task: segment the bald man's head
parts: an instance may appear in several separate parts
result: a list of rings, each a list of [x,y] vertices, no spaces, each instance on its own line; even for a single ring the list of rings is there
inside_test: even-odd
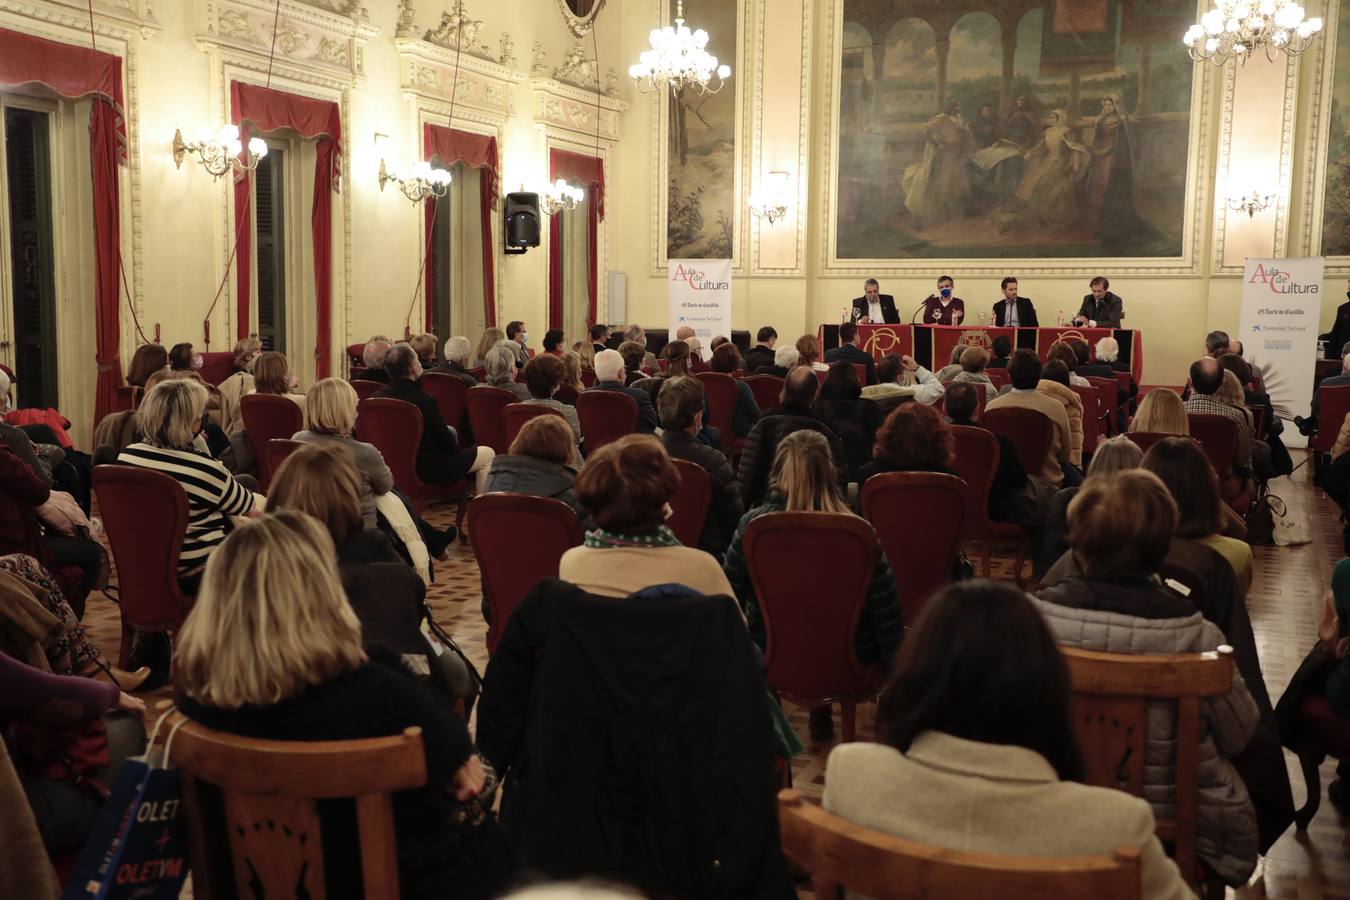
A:
[[[785,381],[782,396],[783,404],[793,404],[801,406],[809,406],[814,400],[819,390],[819,381],[816,373],[810,366],[798,366],[790,371]]]
[[[1203,357],[1193,363],[1190,370],[1190,377],[1193,390],[1198,394],[1205,395],[1211,395],[1216,394],[1223,382],[1223,368],[1216,359],[1209,357]]]

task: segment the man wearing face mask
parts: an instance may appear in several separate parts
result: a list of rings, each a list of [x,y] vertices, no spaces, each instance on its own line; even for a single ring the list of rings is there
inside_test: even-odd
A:
[[[938,292],[925,299],[923,307],[922,323],[926,325],[961,325],[964,318],[964,300],[953,296],[954,282],[950,275],[941,275],[937,281]]]
[[[1346,290],[1347,302],[1340,305],[1336,311],[1335,319],[1329,332],[1318,336],[1319,340],[1325,342],[1325,359],[1339,359],[1341,349],[1350,339],[1350,290]],[[1349,281],[1346,287],[1350,287]]]
[[[1090,293],[1084,297],[1078,313],[1072,323],[1078,326],[1113,328],[1120,328],[1123,317],[1123,301],[1119,296],[1109,291],[1109,280],[1102,276],[1095,276],[1090,283]]]
[[[507,340],[513,343],[512,349],[516,356],[518,370],[522,369],[529,359],[529,355],[526,350],[528,335],[525,324],[521,321],[511,321],[506,328]]]

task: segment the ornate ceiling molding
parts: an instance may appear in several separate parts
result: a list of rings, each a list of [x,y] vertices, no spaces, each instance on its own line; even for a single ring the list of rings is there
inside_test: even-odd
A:
[[[347,0],[282,0],[278,18],[274,4],[261,0],[197,0],[198,21],[197,42],[204,49],[228,49],[268,56],[271,50],[273,22],[276,22],[276,59],[299,69],[331,77],[340,75],[350,83],[364,81],[364,45],[380,33],[367,20],[365,9]]]
[[[162,28],[155,15],[155,4],[164,0],[94,0],[95,31],[99,34],[125,39],[136,33],[143,39],[148,39]],[[89,4],[83,0],[0,0],[0,11],[10,12],[20,16],[72,28],[82,28],[87,35],[89,26]]]
[[[454,50],[420,39],[402,37],[395,40],[400,58],[400,84],[405,97],[449,103],[452,85],[457,116],[461,110],[486,113],[490,121],[504,120],[514,112],[514,86],[524,80],[524,76],[500,62],[465,53],[457,54]],[[509,35],[503,35],[503,44],[509,42]]]
[[[603,89],[600,68],[597,60],[587,54],[583,41],[579,39],[565,55],[561,65],[551,70],[551,77],[556,81],[577,87],[589,92],[603,91],[606,96],[613,98],[619,97],[620,76],[616,69],[609,67],[603,76]],[[532,56],[532,76],[537,77],[548,77],[550,73],[546,53],[541,43],[534,42]]]
[[[559,81],[556,77],[536,77],[531,78],[531,86],[534,99],[534,119],[550,130],[570,140],[594,144],[597,133],[597,117],[599,121],[599,136],[602,141],[615,142],[619,139],[622,113],[629,109],[629,104],[619,99]]]

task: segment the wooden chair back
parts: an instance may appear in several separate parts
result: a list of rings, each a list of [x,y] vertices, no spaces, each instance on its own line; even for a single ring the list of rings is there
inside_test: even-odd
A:
[[[1158,838],[1173,843],[1175,860],[1184,878],[1195,879],[1198,775],[1201,699],[1225,694],[1231,689],[1233,677],[1232,648],[1225,645],[1216,651],[1190,654],[1120,654],[1061,648],[1069,666],[1073,688],[1073,721],[1086,766],[1086,784],[1117,789],[1142,797],[1149,704],[1158,700],[1176,703],[1176,737],[1174,818],[1156,820]]]
[[[359,846],[350,849],[359,854],[365,900],[396,900],[400,895],[392,794],[425,786],[427,777],[421,729],[413,727],[396,736],[343,741],[275,741],[251,739],[218,732],[176,714],[169,719],[171,761],[182,772],[184,809],[187,817],[188,851],[195,896],[201,900],[250,897],[300,897],[323,900],[328,896],[319,810],[320,800],[354,799]]]
[[[879,900],[954,900],[978,897],[997,897],[1003,900],[1135,900],[1141,896],[1141,853],[1137,847],[1123,846],[1111,854],[1071,857],[1015,856],[958,851],[912,841],[854,823],[802,799],[795,789],[780,790],[778,803],[781,844],[786,856],[811,872],[816,900],[843,900],[846,889]]]
[[[676,458],[672,460],[680,477],[680,485],[670,503],[673,512],[666,522],[682,545],[697,548],[711,502],[712,489],[710,476],[701,466],[688,460]]]

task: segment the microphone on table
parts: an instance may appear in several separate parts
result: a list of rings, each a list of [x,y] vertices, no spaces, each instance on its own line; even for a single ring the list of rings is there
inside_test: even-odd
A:
[[[914,320],[925,307],[927,302],[927,297],[926,299],[920,303],[918,307],[914,312],[911,317],[911,324],[916,324]]]

